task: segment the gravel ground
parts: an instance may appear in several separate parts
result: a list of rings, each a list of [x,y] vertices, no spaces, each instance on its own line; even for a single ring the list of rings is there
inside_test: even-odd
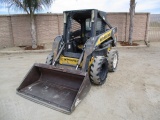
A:
[[[107,80],[105,84],[101,86],[92,86],[91,90],[83,101],[79,105],[71,115],[67,115],[35,103],[16,95],[16,89],[19,85],[25,75],[33,64],[33,63],[37,62],[44,63],[46,57],[48,53],[36,53],[14,54],[0,54],[0,120],[83,120],[134,120],[160,120],[160,56],[160,42],[158,43],[151,44],[151,47],[133,48],[119,48],[120,59],[117,71],[114,73],[109,73]]]

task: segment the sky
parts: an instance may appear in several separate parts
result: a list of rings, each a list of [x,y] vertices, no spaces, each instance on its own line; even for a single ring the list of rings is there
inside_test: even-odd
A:
[[[101,10],[107,12],[129,12],[130,0],[55,0],[49,9],[45,9],[45,10],[38,12],[41,13],[45,13],[49,12],[54,13],[62,13],[64,11],[69,10],[86,9],[96,9]],[[160,0],[136,0],[136,12],[148,12],[152,14],[160,14]],[[22,14],[25,12],[19,12],[12,10],[13,9],[8,10],[7,6],[5,6],[0,3],[0,14]]]

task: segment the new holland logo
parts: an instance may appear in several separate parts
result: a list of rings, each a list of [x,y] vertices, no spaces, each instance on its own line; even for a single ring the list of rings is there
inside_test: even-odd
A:
[[[111,36],[111,35],[110,31],[107,35],[106,33],[101,39],[100,37],[100,42],[102,42]]]
[[[67,62],[68,61],[73,62],[77,62],[77,60],[64,58],[64,61]]]
[[[96,44],[97,45],[101,44],[103,42],[110,37],[111,37],[111,30],[101,36],[98,40]]]

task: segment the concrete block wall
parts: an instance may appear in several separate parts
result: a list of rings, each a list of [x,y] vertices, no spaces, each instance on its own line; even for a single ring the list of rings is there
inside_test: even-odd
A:
[[[118,29],[118,41],[124,41],[126,36],[126,14],[124,13],[108,13],[107,16],[108,21],[113,27],[117,27]]]
[[[58,19],[57,15],[37,15],[36,18],[36,24],[37,36],[37,40],[39,44],[44,43],[53,42],[54,38],[59,34],[58,31],[59,28],[58,23]]]
[[[6,47],[10,47],[14,46],[13,35],[12,37],[13,33],[12,35],[11,21],[10,18],[12,17],[9,16],[0,16],[0,48]]]
[[[18,46],[22,46],[31,45],[31,41],[30,24],[30,19],[29,15],[16,15],[6,16],[2,15],[4,16],[0,16],[0,48],[7,47]],[[35,21],[36,25],[37,39],[38,44],[51,43],[53,42],[54,38],[58,35],[64,34],[63,33],[63,15],[61,14],[39,14],[35,15]],[[128,40],[129,26],[129,13],[108,13],[107,16],[108,20],[111,24],[113,26],[118,27],[118,40],[121,41],[126,41]],[[133,41],[142,40],[146,40],[147,38],[147,34],[149,17],[149,13],[135,13],[134,24]]]
[[[118,28],[118,40],[121,41],[128,41],[129,34],[129,30],[130,18],[129,13],[109,13],[107,16],[108,20],[111,24],[113,26],[117,26]],[[134,26],[133,37],[133,41],[146,40],[147,38],[148,23],[149,13],[136,13],[134,17]]]
[[[145,40],[147,39],[147,35],[149,20],[148,22],[149,12],[148,14],[144,13],[137,13],[134,18],[134,26],[133,35],[133,39],[134,41]],[[127,14],[127,18],[126,31],[126,41],[128,40],[129,34],[129,28],[130,18],[129,14]]]
[[[12,16],[9,17],[11,17],[12,29],[13,35],[14,45],[16,46],[20,46],[31,45],[31,39],[32,41],[30,30],[30,19],[28,15],[16,15]]]
[[[63,15],[62,14],[60,15],[59,13],[58,17],[59,23],[59,27],[58,32],[59,30],[59,35],[62,35],[63,33]]]

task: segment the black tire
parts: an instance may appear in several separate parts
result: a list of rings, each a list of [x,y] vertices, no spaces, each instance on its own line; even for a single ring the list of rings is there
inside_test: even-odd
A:
[[[54,55],[52,54],[54,53],[50,53],[47,57],[46,62],[47,65],[52,65]]]
[[[106,57],[102,56],[96,56],[94,59],[94,60],[90,68],[89,75],[91,82],[97,85],[101,85],[105,83],[107,77],[108,71],[108,63]]]
[[[109,57],[107,57],[108,61],[108,68],[109,72],[115,72],[117,68],[118,62],[119,57],[118,59],[119,55],[118,57],[118,51],[116,50],[112,50],[110,51],[109,52],[107,56]],[[115,59],[116,59],[116,60],[115,61]]]

